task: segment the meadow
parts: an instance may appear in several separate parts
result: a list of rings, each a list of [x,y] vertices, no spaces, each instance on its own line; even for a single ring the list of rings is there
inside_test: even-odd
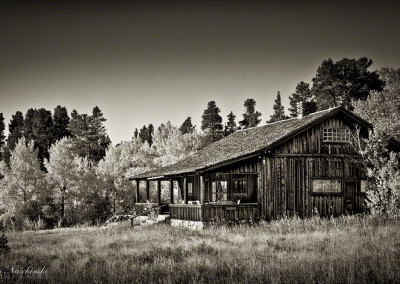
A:
[[[322,219],[318,217],[307,219],[289,218],[250,226],[244,225],[231,227],[223,226],[211,226],[201,230],[194,230],[162,224],[145,227],[130,228],[129,223],[125,222],[103,227],[72,228],[6,233],[12,252],[0,256],[1,282],[28,283],[209,283],[372,283],[400,283],[400,222],[366,216],[348,216],[331,219]]]

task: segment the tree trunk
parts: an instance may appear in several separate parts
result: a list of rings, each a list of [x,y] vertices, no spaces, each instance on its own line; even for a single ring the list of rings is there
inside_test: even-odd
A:
[[[62,226],[64,225],[64,221],[65,207],[65,194],[66,188],[65,185],[62,189],[62,193],[61,206],[61,222]]]
[[[115,215],[116,209],[116,192],[114,189],[113,198],[113,215]]]

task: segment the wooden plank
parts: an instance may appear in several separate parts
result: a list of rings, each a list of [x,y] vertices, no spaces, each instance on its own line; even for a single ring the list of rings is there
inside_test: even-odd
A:
[[[174,202],[173,193],[173,187],[174,187],[173,183],[173,179],[170,179],[170,200],[171,204],[172,204],[176,203]]]
[[[200,190],[200,204],[204,204],[204,203],[205,195],[204,197],[205,191],[204,176],[202,175],[199,176]]]
[[[146,186],[146,200],[150,200],[150,193],[149,188],[150,190],[149,184],[149,180],[146,180],[146,184],[145,182]]]
[[[183,178],[183,182],[184,198],[184,204],[187,204],[188,203],[187,188],[187,178],[185,177]]]
[[[140,193],[139,189],[139,185],[140,181],[139,180],[135,180],[136,186],[136,202],[139,202],[140,198],[139,200],[139,191]]]
[[[157,186],[158,202],[160,205],[161,201],[161,180],[158,180],[157,182]]]

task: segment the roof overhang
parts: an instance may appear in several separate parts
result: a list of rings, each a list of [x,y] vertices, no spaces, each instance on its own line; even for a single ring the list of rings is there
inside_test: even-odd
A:
[[[362,126],[368,129],[372,129],[373,128],[372,124],[371,124],[352,112],[342,107],[337,107],[326,115],[322,116],[295,130],[280,138],[266,147],[239,157],[234,158],[216,164],[194,170],[196,171],[184,172],[172,174],[166,174],[162,176],[153,177],[131,178],[129,180],[142,179],[146,179],[150,180],[155,179],[168,178],[191,175],[198,173],[202,173],[216,169],[234,163],[259,156],[261,156],[268,151],[272,149],[285,142],[293,137],[310,128],[333,116],[338,114],[341,112],[350,117]],[[400,142],[396,141],[398,146],[400,146]]]

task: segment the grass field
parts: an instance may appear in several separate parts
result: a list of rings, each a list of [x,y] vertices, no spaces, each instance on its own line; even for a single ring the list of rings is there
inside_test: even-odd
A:
[[[353,217],[332,219],[284,219],[251,227],[247,226],[230,228],[224,227],[212,227],[197,231],[160,224],[149,227],[140,227],[130,228],[128,223],[98,228],[81,228],[59,229],[44,231],[18,232],[7,233],[11,253],[1,256],[2,281],[29,282],[74,283],[117,283],[132,282],[147,283],[151,282],[168,283],[253,283],[257,282],[278,283],[353,283],[400,282],[400,222],[378,219],[370,217]],[[35,273],[44,268],[41,273]]]

